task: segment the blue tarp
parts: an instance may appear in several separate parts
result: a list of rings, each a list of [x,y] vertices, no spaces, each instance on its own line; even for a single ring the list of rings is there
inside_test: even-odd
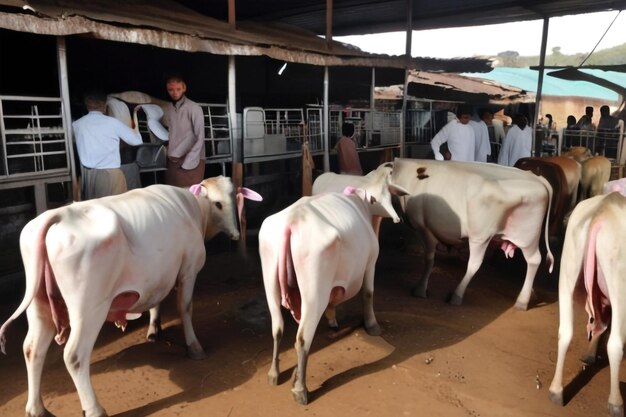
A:
[[[571,81],[549,76],[549,73],[556,70],[547,68],[544,72],[542,91],[542,95],[567,96],[574,96],[589,97],[615,101],[619,99],[619,95],[614,91],[586,81]],[[487,73],[466,73],[462,75],[482,78],[491,80],[523,89],[528,92],[536,92],[538,79],[538,71],[528,68],[497,67]],[[595,69],[582,69],[581,71],[606,79],[620,85],[626,86],[626,73],[611,71],[606,71]]]

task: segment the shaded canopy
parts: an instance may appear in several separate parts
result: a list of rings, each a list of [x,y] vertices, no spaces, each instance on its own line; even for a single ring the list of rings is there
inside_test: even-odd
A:
[[[88,2],[77,0],[29,0],[27,8],[22,0],[0,0],[0,28],[23,32],[60,36],[73,35],[91,36],[98,39],[147,45],[190,52],[206,52],[219,55],[250,56],[265,56],[282,61],[314,65],[401,68],[411,67],[429,70],[458,72],[467,71],[468,66],[478,73],[490,69],[489,60],[471,58],[451,60],[428,58],[412,58],[408,61],[403,57],[367,53],[354,46],[334,41],[329,45],[326,40],[304,29],[279,22],[262,22],[246,21],[238,22],[235,30],[226,22],[197,12],[176,1],[168,0],[154,0],[149,2],[137,0],[118,1],[110,0],[93,0]]]
[[[626,8],[626,0],[527,0],[521,1],[499,0],[450,0],[422,1],[412,0],[412,25],[414,30],[486,25],[518,21],[535,20],[559,16],[622,9]],[[402,31],[406,31],[407,11],[407,0],[332,0],[333,34],[337,36]],[[235,0],[237,21],[272,22],[279,22],[299,27],[321,35],[326,34],[326,0],[275,0],[269,1],[247,0]],[[227,1],[179,0],[179,2],[204,14],[222,20],[227,20]]]

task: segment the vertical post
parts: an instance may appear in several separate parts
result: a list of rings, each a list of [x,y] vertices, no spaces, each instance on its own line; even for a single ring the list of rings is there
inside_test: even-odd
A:
[[[232,29],[236,29],[236,21],[235,4],[235,0],[228,0],[228,22]]]
[[[70,103],[67,62],[67,57],[65,37],[59,36],[56,38],[57,54],[57,59],[59,82],[62,103],[64,123],[65,127],[66,145],[68,150],[73,196],[74,201],[80,200],[80,186],[77,182],[77,176],[74,153],[73,143],[72,120]]]
[[[404,85],[403,91],[402,108],[400,123],[401,128],[400,135],[400,149],[399,153],[401,158],[404,157],[405,149],[406,122],[407,104],[407,93],[409,80],[409,76],[411,64],[412,34],[412,24],[413,4],[413,0],[407,0],[407,17],[406,40],[406,46],[405,55],[406,63]]]
[[[330,151],[329,147],[330,143],[329,138],[329,107],[328,103],[329,97],[329,71],[328,66],[324,66],[324,79],[323,86],[324,90],[323,95],[323,133],[324,151],[323,166],[324,172],[328,172],[330,169],[329,153]]]
[[[372,114],[372,116],[375,110],[375,85],[376,73],[375,68],[371,68],[371,78],[370,99],[370,110]]]
[[[547,44],[549,22],[549,18],[545,17],[543,23],[543,28],[541,46],[537,89],[536,96],[536,101],[534,115],[534,120],[532,121],[533,137],[535,156],[540,156],[542,145],[541,143],[537,143],[536,138],[537,132],[536,125],[539,117],[541,106],[542,87],[543,83],[544,73],[545,59]]]
[[[333,12],[333,0],[327,0],[326,3],[326,37],[325,37],[328,49],[331,49],[332,41],[332,34]]]
[[[239,166],[242,162],[242,140],[243,136],[239,130],[237,125],[236,102],[236,64],[234,55],[228,55],[228,111],[231,128],[232,142],[232,161],[233,167],[232,172],[233,182],[236,187],[242,186],[243,182],[243,167]],[[228,22],[232,29],[236,30],[235,0],[228,0]]]
[[[236,67],[235,56],[229,54],[228,59],[228,112],[231,126],[232,144],[232,180],[236,190],[234,194],[238,195],[238,187],[243,186],[242,143],[243,136],[237,126],[236,101]],[[244,258],[246,255],[246,250],[247,222],[245,210],[245,204],[241,202],[242,205],[240,217],[240,239],[238,245],[238,251]],[[228,0],[228,18],[229,24],[233,30],[236,30],[235,0]],[[242,197],[237,196],[238,200],[240,198],[245,201]]]
[[[323,95],[323,141],[324,145],[323,166],[324,171],[327,172],[330,170],[329,151],[330,153],[329,144],[330,144],[329,137],[329,123],[330,119],[329,110],[329,70],[327,65],[324,68]],[[333,0],[326,0],[326,44],[328,50],[332,49],[332,42]]]

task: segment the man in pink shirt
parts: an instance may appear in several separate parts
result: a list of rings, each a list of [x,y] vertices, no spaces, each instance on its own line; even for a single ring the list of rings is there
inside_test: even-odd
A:
[[[201,107],[195,102],[186,97],[187,86],[183,79],[177,76],[172,76],[166,80],[167,91],[171,101],[164,110],[163,123],[169,128],[169,137],[166,179],[166,183],[173,186],[186,187],[199,183],[204,179],[206,161],[204,139],[204,114]]]
[[[360,162],[359,156],[358,156],[356,143],[353,138],[354,134],[354,125],[351,123],[343,123],[342,128],[342,136],[336,145],[340,170],[340,174],[359,175],[363,175],[363,171]]]

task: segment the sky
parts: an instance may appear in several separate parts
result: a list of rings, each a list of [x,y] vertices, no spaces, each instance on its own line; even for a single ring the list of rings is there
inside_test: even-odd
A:
[[[543,20],[484,26],[414,31],[412,37],[412,55],[419,57],[449,58],[478,56],[485,55],[494,56],[503,51],[516,51],[522,56],[539,55],[540,51],[543,26]],[[600,39],[618,13],[617,11],[550,18],[546,54],[550,54],[553,47],[561,47],[561,54],[589,53]],[[405,51],[405,31],[371,35],[334,37],[333,40],[349,43],[357,46],[367,52],[394,55],[402,55]],[[626,11],[623,11],[617,18],[596,49],[601,50],[626,43]],[[434,38],[438,42],[431,42]]]

